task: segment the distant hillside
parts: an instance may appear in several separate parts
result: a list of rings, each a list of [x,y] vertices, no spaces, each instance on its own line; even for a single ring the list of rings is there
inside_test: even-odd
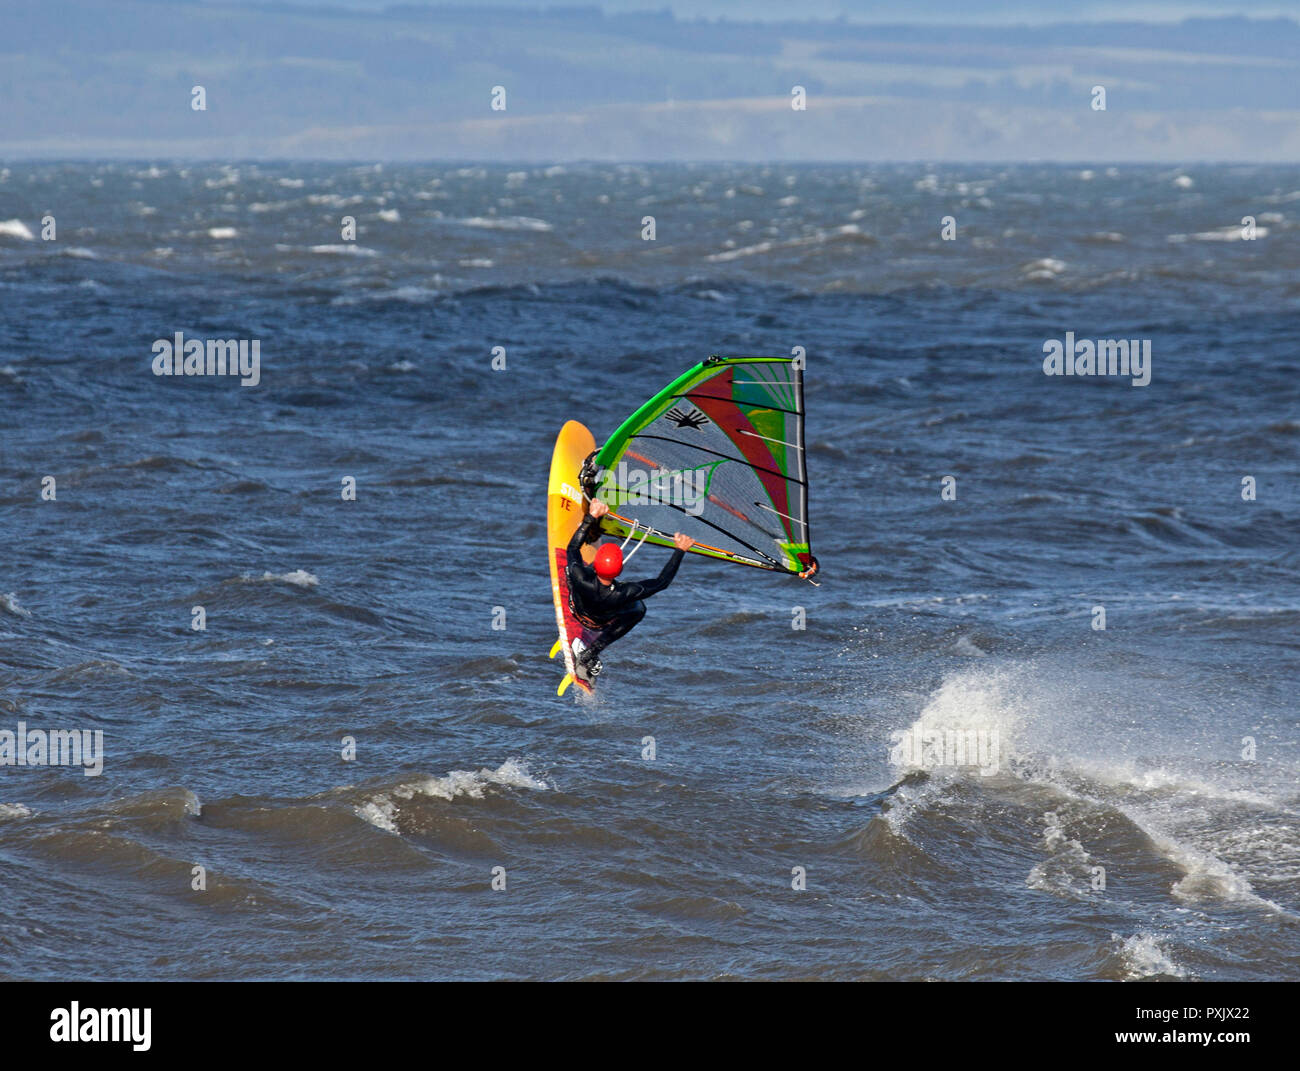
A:
[[[1190,19],[1178,24],[1080,23],[1048,26],[866,25],[826,21],[768,23],[678,19],[668,14],[603,14],[592,8],[529,10],[409,6],[378,11],[121,0],[5,0],[0,24],[0,156],[86,156],[542,159],[821,159],[1300,160],[1300,23],[1289,19]],[[197,83],[207,92],[207,111],[192,111],[189,91]],[[1106,86],[1107,111],[1090,108],[1092,86]],[[809,93],[806,112],[789,107],[795,84]],[[506,89],[506,111],[490,109],[497,85]]]

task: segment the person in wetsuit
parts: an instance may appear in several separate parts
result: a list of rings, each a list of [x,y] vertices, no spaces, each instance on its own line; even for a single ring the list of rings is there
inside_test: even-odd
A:
[[[603,648],[625,635],[644,618],[646,608],[643,600],[665,589],[674,578],[686,551],[694,544],[694,540],[680,532],[673,536],[676,549],[657,578],[638,582],[620,582],[615,579],[622,570],[623,560],[621,549],[612,543],[599,548],[593,565],[587,565],[580,554],[583,543],[594,543],[600,536],[599,520],[608,510],[607,504],[593,499],[588,513],[567,546],[567,573],[571,608],[575,616],[587,628],[600,633],[598,639],[588,648],[579,637],[572,642],[575,658],[589,677],[595,677],[602,670],[598,655]]]

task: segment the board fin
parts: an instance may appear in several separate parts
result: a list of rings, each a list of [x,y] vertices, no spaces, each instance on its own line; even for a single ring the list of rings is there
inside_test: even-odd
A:
[[[549,653],[549,658],[554,659],[561,650],[564,642],[564,637],[560,636],[556,640]]]
[[[557,689],[556,696],[562,696],[573,683],[575,678],[572,674],[566,673]]]

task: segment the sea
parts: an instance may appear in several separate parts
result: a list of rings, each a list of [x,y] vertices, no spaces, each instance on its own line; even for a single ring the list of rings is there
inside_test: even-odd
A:
[[[1300,980],[1300,167],[1255,165],[403,165],[161,161],[0,162],[0,979],[870,980]],[[581,420],[601,442],[643,400],[710,354],[796,356],[804,363],[809,511],[818,583],[691,556],[636,630],[607,650],[596,696],[559,695],[544,516],[551,447],[565,420]],[[192,339],[244,342],[245,374],[169,375],[168,348]],[[668,552],[647,546],[628,568],[653,576]]]

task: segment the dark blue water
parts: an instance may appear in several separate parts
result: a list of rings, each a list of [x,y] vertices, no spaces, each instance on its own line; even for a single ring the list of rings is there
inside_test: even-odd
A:
[[[0,171],[0,728],[102,730],[103,771],[0,764],[0,975],[11,978],[1268,978],[1300,976],[1300,761],[1295,706],[1300,676],[1300,391],[1298,373],[1300,169],[626,167],[508,168],[17,164]],[[647,395],[708,354],[785,354],[805,348],[812,544],[824,570],[821,586],[692,557],[637,631],[609,650],[595,703],[558,698],[544,526],[546,474],[557,429],[573,417],[605,436]],[[152,344],[174,336],[260,340],[260,382],[152,374]],[[1151,340],[1151,379],[1044,376],[1043,345],[1066,335]],[[997,750],[994,765],[889,760],[899,733],[974,733]],[[663,553],[650,547],[635,562],[654,573]]]

